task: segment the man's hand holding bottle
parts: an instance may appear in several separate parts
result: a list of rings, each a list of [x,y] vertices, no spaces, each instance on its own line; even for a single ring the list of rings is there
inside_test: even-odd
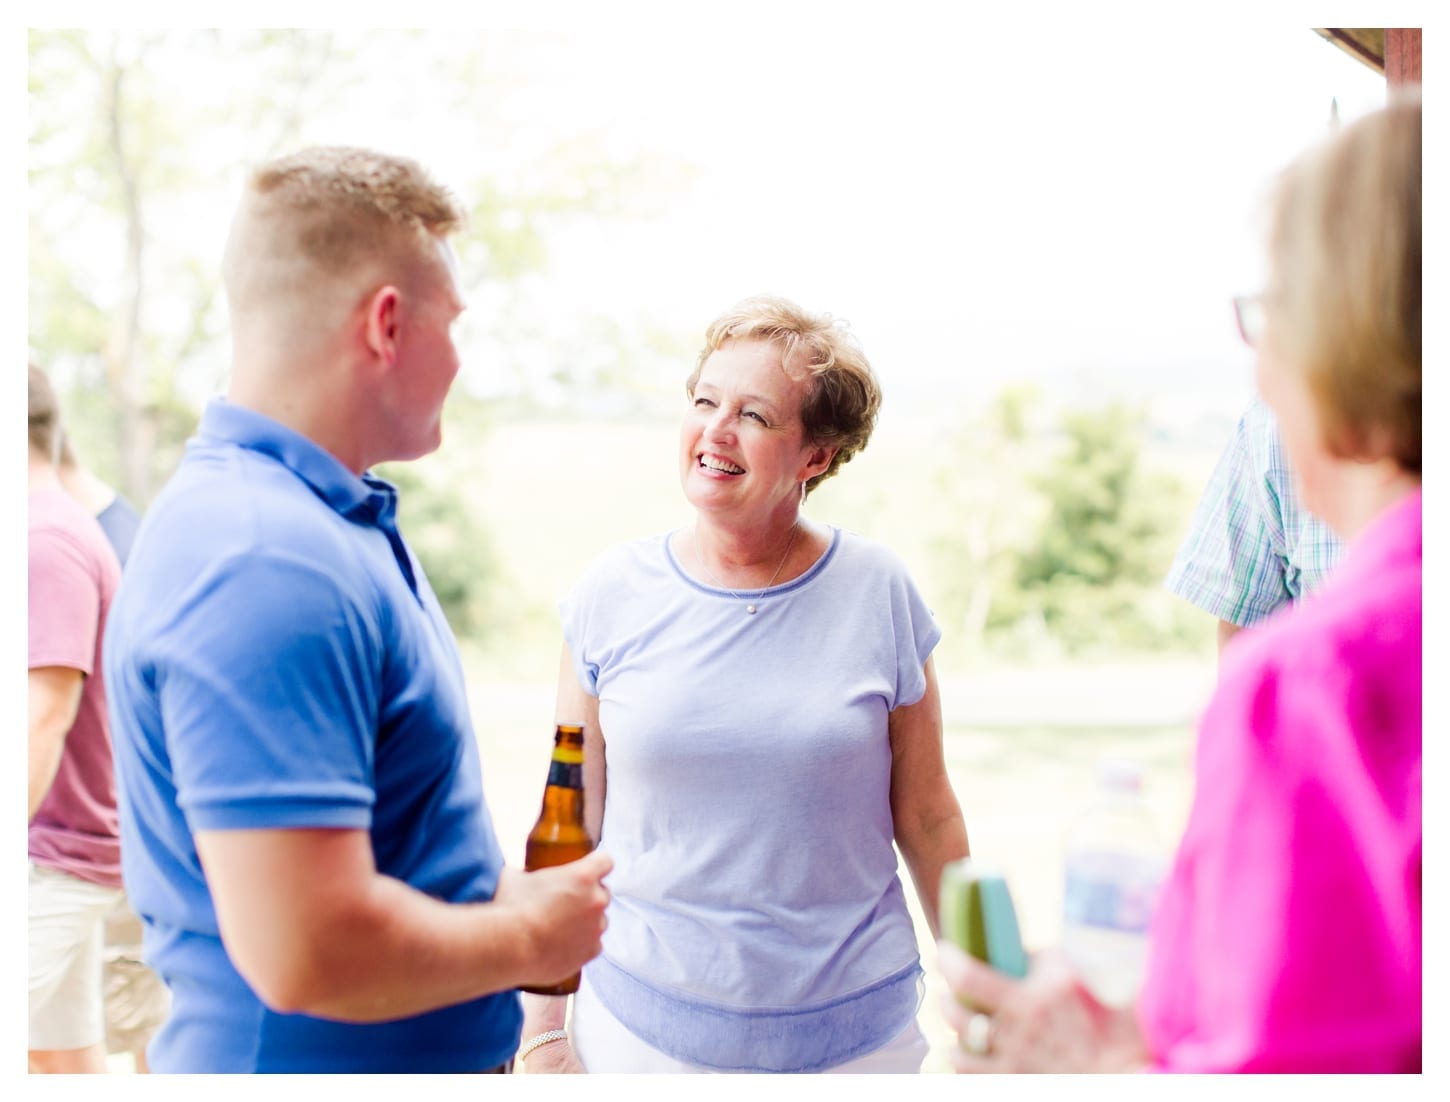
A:
[[[527,968],[524,983],[545,985],[575,974],[601,951],[601,937],[607,924],[605,913],[611,895],[602,882],[614,866],[609,854],[597,850],[580,859],[562,865],[526,872],[506,867],[501,873],[494,903],[515,912],[525,939]]]

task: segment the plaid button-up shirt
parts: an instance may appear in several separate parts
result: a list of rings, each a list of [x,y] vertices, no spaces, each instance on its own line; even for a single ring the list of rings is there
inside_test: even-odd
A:
[[[1257,397],[1239,420],[1231,441],[1214,470],[1164,584],[1171,591],[1219,619],[1244,627],[1260,621],[1285,604],[1299,600],[1318,587],[1342,556],[1342,542],[1326,524],[1302,508],[1273,413]]]

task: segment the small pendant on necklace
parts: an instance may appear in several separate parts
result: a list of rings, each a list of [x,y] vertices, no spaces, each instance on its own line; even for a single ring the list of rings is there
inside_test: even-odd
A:
[[[757,611],[757,607],[753,604],[748,604],[746,607],[747,614],[754,615]]]

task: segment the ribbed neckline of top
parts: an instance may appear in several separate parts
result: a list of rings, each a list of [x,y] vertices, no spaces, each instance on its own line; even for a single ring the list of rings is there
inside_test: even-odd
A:
[[[822,572],[833,558],[840,543],[841,529],[834,526],[828,526],[831,533],[830,541],[825,551],[808,570],[796,578],[763,590],[751,588],[733,590],[703,583],[689,574],[674,554],[670,544],[674,530],[664,534],[662,541],[665,559],[676,576],[688,586],[702,593],[731,600],[759,600],[786,595],[808,584]]]

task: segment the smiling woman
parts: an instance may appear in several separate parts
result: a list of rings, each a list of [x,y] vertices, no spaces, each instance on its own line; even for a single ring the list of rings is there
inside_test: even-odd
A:
[[[709,355],[695,386],[690,410],[681,427],[683,488],[690,504],[713,520],[742,520],[742,535],[767,551],[775,535],[783,537],[775,546],[791,539],[798,522],[797,513],[806,481],[824,471],[834,457],[833,451],[807,439],[798,414],[810,385],[806,378],[786,374],[779,351],[771,344],[750,339],[735,341]],[[746,573],[762,564],[737,561],[720,561],[721,572]],[[696,525],[694,552],[702,559],[700,524]]]
[[[841,324],[780,299],[759,297],[742,303],[710,326],[687,391],[679,454],[682,487],[697,516],[694,525],[613,548],[596,560],[562,605],[565,636],[558,715],[586,727],[586,812],[592,829],[616,862],[604,954],[586,967],[568,1032],[564,999],[526,998],[525,1042],[530,1071],[919,1071],[928,1046],[916,1020],[923,972],[892,843],[899,845],[933,930],[940,868],[969,849],[962,814],[946,774],[933,650],[942,634],[900,560],[883,546],[800,514],[806,495],[867,443],[881,396],[868,362]]]

